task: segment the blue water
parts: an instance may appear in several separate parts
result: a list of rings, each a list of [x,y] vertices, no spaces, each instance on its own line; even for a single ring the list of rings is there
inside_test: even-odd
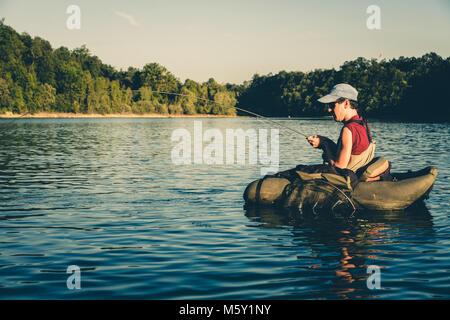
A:
[[[378,299],[450,299],[449,160],[449,124],[382,122],[370,123],[377,145],[376,153],[392,161],[394,172],[419,169],[431,165],[438,167],[439,175],[425,207],[398,213],[359,213],[352,217],[304,217],[275,210],[244,210],[242,194],[247,184],[260,177],[262,164],[202,164],[174,165],[171,156],[175,143],[170,140],[175,129],[184,128],[193,134],[194,119],[20,119],[0,121],[0,299]],[[302,164],[321,163],[321,153],[310,147],[303,137],[280,127],[280,171]],[[329,119],[317,120],[278,120],[307,134],[321,134],[336,139],[341,126]],[[272,127],[263,121],[252,119],[198,119],[204,128],[218,128],[225,136],[226,128],[259,129]],[[71,264],[80,267],[80,289],[68,290],[67,281],[70,276],[66,271]],[[371,264],[379,267],[380,289],[369,289],[367,268]]]

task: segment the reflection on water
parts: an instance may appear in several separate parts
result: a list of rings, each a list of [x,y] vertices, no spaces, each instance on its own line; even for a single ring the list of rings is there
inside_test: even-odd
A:
[[[367,283],[368,276],[367,269],[369,265],[376,265],[381,269],[381,273],[390,266],[389,259],[383,258],[383,253],[378,247],[393,244],[390,235],[406,232],[420,235],[425,239],[427,244],[435,243],[432,218],[428,210],[423,203],[419,203],[407,210],[399,212],[360,212],[357,217],[340,217],[324,214],[317,215],[311,214],[300,214],[296,211],[273,207],[263,207],[251,206],[246,208],[246,216],[253,221],[258,222],[257,226],[264,229],[289,227],[292,239],[291,245],[301,247],[308,246],[315,263],[308,265],[303,265],[302,268],[309,268],[313,270],[321,269],[330,274],[324,277],[332,279],[329,286],[330,290],[335,293],[337,298],[355,298],[364,299],[377,297],[377,292],[368,290]],[[420,239],[416,239],[409,244],[413,246]]]
[[[377,143],[377,154],[392,160],[394,172],[417,170],[430,165],[438,167],[439,175],[425,207],[398,213],[360,213],[351,217],[298,215],[273,209],[243,210],[243,192],[248,183],[261,177],[261,165],[174,165],[171,161],[171,133],[178,128],[193,129],[193,119],[20,119],[0,122],[0,299],[234,299],[367,299],[449,298],[450,250],[449,206],[450,174],[447,157],[450,152],[448,141],[450,124],[372,123],[372,130]],[[302,138],[280,129],[280,172],[301,164],[321,163],[321,155]],[[341,126],[327,120],[299,120],[280,121],[301,131],[337,137]],[[253,119],[201,119],[204,128],[268,129],[267,123]],[[366,285],[368,265],[380,266],[381,273],[381,289],[369,290]],[[68,290],[66,283],[70,264],[81,268],[81,290]]]

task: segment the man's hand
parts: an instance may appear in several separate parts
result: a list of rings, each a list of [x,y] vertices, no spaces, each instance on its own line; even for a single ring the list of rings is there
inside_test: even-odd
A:
[[[317,148],[319,146],[320,142],[320,138],[316,135],[312,136],[309,136],[306,138],[309,143],[315,148]]]

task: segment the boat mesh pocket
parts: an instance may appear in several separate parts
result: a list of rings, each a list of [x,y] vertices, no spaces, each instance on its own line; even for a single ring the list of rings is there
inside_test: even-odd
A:
[[[352,213],[356,210],[348,192],[340,189],[326,181],[322,180],[316,180],[306,181],[298,180],[286,187],[284,191],[284,201],[283,206],[289,208],[297,208],[302,213],[311,212],[315,214],[322,213],[329,213],[338,214]]]

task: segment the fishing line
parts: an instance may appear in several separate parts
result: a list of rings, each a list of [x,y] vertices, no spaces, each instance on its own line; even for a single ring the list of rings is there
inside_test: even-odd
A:
[[[269,118],[248,110],[238,107],[234,106],[230,108],[232,108],[260,118],[264,120],[275,124],[279,126],[306,137],[310,136],[300,131],[273,120]],[[225,108],[230,107],[212,100],[205,98],[198,97],[185,94],[169,92],[162,91],[150,90],[150,92],[154,93],[170,95],[192,98],[219,105],[225,107]],[[13,119],[6,124],[8,124],[30,113],[26,111],[26,113],[17,118]],[[135,91],[140,92],[140,90],[129,90],[131,91]],[[125,91],[127,90],[122,90]]]
[[[309,136],[300,131],[295,129],[273,120],[269,118],[248,110],[238,107],[234,106],[230,108],[232,108],[257,117],[269,122],[273,123],[279,126],[301,135],[305,137]],[[150,92],[154,93],[170,95],[178,96],[196,99],[215,104],[222,106],[226,108],[230,107],[212,100],[205,98],[178,93],[161,91],[154,90],[150,90]],[[8,125],[9,125],[16,120],[25,116],[31,112],[27,111],[27,112],[17,118],[12,119],[6,123],[4,128],[7,129]],[[7,158],[4,165],[8,164],[11,159]],[[131,91],[135,91],[140,92],[140,90],[130,90]],[[122,90],[125,91],[127,90]]]
[[[259,114],[246,110],[242,108],[233,106],[232,108],[236,109],[236,110],[244,112],[248,114],[253,115],[269,122],[274,123],[277,125],[296,133],[301,135],[305,137],[309,136],[295,129],[268,118]],[[150,92],[163,94],[179,96],[197,99],[201,100],[215,104],[225,107],[230,107],[209,99],[183,94],[170,92],[158,91],[150,90]],[[139,90],[130,90],[133,91],[141,91]]]
[[[290,127],[273,120],[261,115],[251,111],[246,110],[242,108],[233,106],[234,109],[244,112],[262,119],[269,122],[273,123],[279,126],[306,137],[310,136],[298,130],[294,129]],[[172,95],[184,97],[192,98],[204,101],[223,106],[224,107],[229,107],[215,101],[205,98],[198,97],[185,94],[169,92],[162,91],[158,91],[149,89],[151,91],[149,92],[158,93],[169,95]],[[133,90],[129,89],[132,91],[141,91],[139,90]]]

